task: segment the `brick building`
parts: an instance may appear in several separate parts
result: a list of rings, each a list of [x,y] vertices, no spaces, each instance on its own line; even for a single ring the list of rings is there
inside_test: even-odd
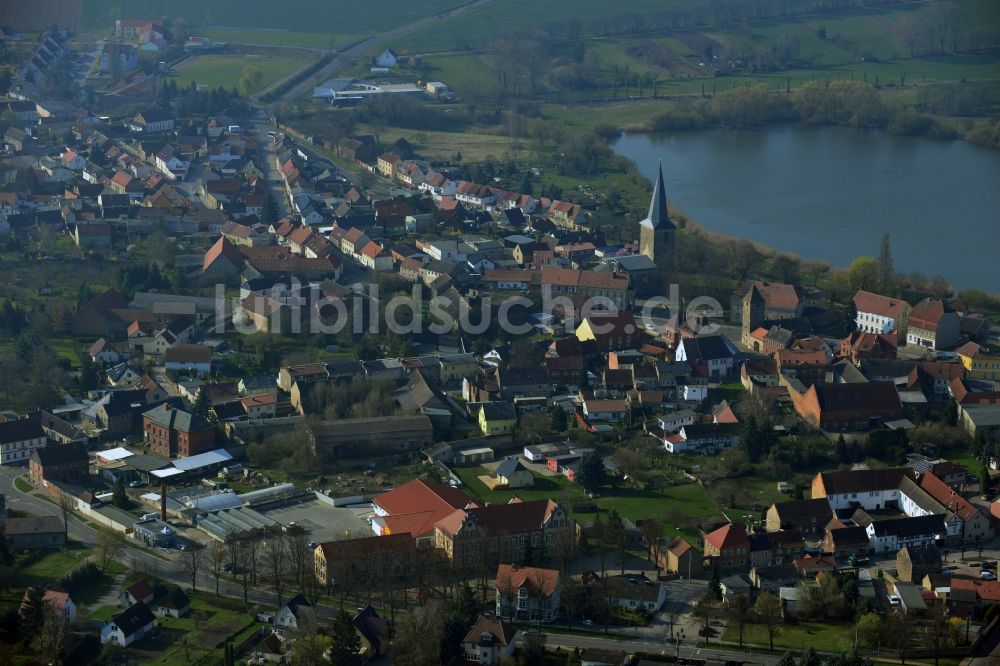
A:
[[[143,414],[143,427],[145,440],[150,446],[152,453],[165,457],[187,457],[213,450],[215,442],[215,426],[201,417],[165,403]]]
[[[60,481],[76,484],[82,484],[86,481],[89,471],[89,461],[87,452],[84,446],[78,442],[69,444],[51,444],[33,451],[29,463],[29,470],[31,481],[36,485],[41,485],[42,481]]]

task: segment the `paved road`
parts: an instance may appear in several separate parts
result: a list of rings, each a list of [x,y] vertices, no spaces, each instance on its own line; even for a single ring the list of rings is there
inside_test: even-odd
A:
[[[715,647],[685,643],[677,646],[654,640],[621,640],[609,637],[569,634],[547,633],[545,637],[547,647],[560,647],[568,649],[579,648],[595,648],[609,650],[622,650],[628,652],[640,651],[655,654],[672,655],[690,659],[707,659],[721,661],[737,661],[749,664],[760,664],[764,666],[772,666],[780,660],[780,656],[754,654],[752,650],[742,651],[725,647]]]
[[[263,146],[260,162],[257,166],[263,174],[265,180],[268,184],[269,191],[277,204],[279,220],[289,215],[289,207],[285,190],[281,183],[280,177],[275,164],[275,158],[276,152],[267,131],[272,131],[268,123],[268,113],[263,109],[257,109],[252,117],[250,126],[258,135],[259,146]]]

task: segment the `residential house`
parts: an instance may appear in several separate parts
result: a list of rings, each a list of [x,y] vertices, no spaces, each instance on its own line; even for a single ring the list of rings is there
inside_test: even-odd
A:
[[[749,568],[750,564],[749,555],[749,539],[745,527],[740,524],[729,523],[705,535],[704,540],[704,557],[709,560],[709,566],[717,568],[721,571],[741,571]]]
[[[89,475],[89,459],[85,446],[79,443],[63,444],[52,444],[32,450],[29,466],[29,472],[32,483],[40,487],[45,482],[53,482],[58,481],[80,485],[84,484]]]
[[[550,266],[542,266],[538,279],[545,311],[550,313],[561,312],[567,315],[605,310],[623,313],[633,305],[634,295],[628,275],[607,271],[583,270]]]
[[[781,530],[799,530],[802,534],[811,535],[822,534],[825,530],[826,526],[834,515],[829,502],[824,498],[817,498],[774,503],[767,510],[765,521],[767,531],[774,532]]]
[[[212,450],[215,446],[215,426],[199,416],[185,410],[173,407],[169,404],[163,404],[144,413],[143,418],[144,441],[149,445],[152,452],[165,458],[194,456]]]
[[[729,376],[733,372],[736,349],[726,337],[721,335],[708,336],[682,339],[676,350],[675,361],[689,363],[696,374],[707,377],[717,379]]]
[[[48,548],[61,548],[65,546],[66,540],[66,525],[59,516],[33,516],[21,518],[9,517],[5,520],[4,530],[8,545],[11,550],[32,550]]]
[[[595,575],[588,585],[591,590],[599,590],[600,595],[609,600],[610,605],[630,611],[639,611],[651,614],[658,612],[665,603],[667,596],[667,588],[664,583],[654,582],[644,575],[628,574],[624,575],[609,575],[602,579]]]
[[[906,326],[906,320],[911,308],[910,304],[903,300],[891,298],[870,292],[862,290],[857,292],[853,298],[856,314],[855,322],[858,330],[865,333],[886,335],[892,333],[897,333]]]
[[[497,487],[516,488],[531,487],[534,483],[534,475],[522,464],[517,456],[507,456],[501,462],[496,469],[495,476]]]
[[[952,347],[958,343],[960,334],[960,319],[958,314],[939,299],[925,298],[914,306],[908,317],[907,344],[922,346],[932,350],[944,349]]]
[[[614,422],[619,421],[624,418],[629,411],[628,402],[623,399],[589,399],[583,401],[583,414],[590,421],[610,421]]]
[[[173,116],[169,111],[161,109],[151,109],[136,114],[132,119],[129,125],[130,129],[135,132],[141,132],[151,134],[171,131],[174,129],[175,121]]]
[[[498,617],[512,620],[552,622],[560,613],[560,598],[561,584],[559,570],[500,563],[495,577],[496,593],[496,613]]]
[[[806,299],[802,289],[798,286],[781,283],[770,283],[762,281],[749,281],[744,283],[733,292],[730,301],[730,323],[739,324],[743,323],[743,311],[745,298],[752,287],[756,289],[764,300],[763,319],[770,321],[777,321],[801,317],[806,303]]]
[[[961,525],[960,532],[952,536],[966,544],[977,544],[988,541],[994,537],[994,529],[990,518],[982,511],[938,477],[934,472],[929,471],[921,474],[918,480],[919,487],[931,497],[938,505],[932,508],[935,512],[944,511],[949,515],[948,522],[951,523],[955,519],[959,520]]]
[[[135,46],[124,44],[113,44],[108,42],[103,45],[103,49],[100,58],[99,67],[100,73],[105,75],[114,73],[114,67],[113,62],[116,57],[118,61],[118,72],[120,76],[128,75],[139,66],[137,50]]]
[[[176,587],[164,596],[155,606],[155,614],[161,617],[166,617],[179,618],[187,615],[190,610],[190,600],[180,587]]]
[[[121,362],[109,368],[105,373],[108,384],[114,387],[124,387],[132,385],[141,378],[141,374],[135,369],[130,366],[128,362]]]
[[[48,439],[42,427],[40,415],[36,414],[29,416],[0,422],[0,464],[20,464],[27,463],[34,451],[46,446]]]
[[[993,381],[1000,380],[1000,354],[971,341],[970,341],[955,349],[960,361],[965,369],[967,378],[974,380],[984,380]]]
[[[936,546],[932,545],[911,547],[905,546],[899,550],[896,556],[896,567],[898,579],[905,582],[920,584],[927,575],[941,572],[942,564],[942,557]]]
[[[676,574],[690,580],[692,576],[700,574],[704,565],[704,555],[682,537],[676,537],[664,548],[658,549],[658,565],[668,574]]]
[[[632,314],[627,312],[620,312],[615,314],[587,316],[580,324],[575,331],[576,338],[581,342],[593,341],[601,352],[618,351],[638,348],[646,337],[645,333],[638,327]]]
[[[749,541],[749,558],[752,567],[765,567],[789,563],[797,557],[803,554],[805,543],[801,533],[798,529],[791,529],[773,532],[755,532],[748,535]]]
[[[374,58],[376,67],[381,67],[390,68],[395,67],[398,63],[398,55],[391,49],[386,49]]]
[[[292,636],[299,628],[299,620],[305,614],[314,612],[313,605],[307,600],[303,594],[299,593],[294,596],[283,604],[274,618],[273,627],[274,632],[282,636]]]
[[[899,467],[897,468],[848,470],[817,473],[812,482],[811,495],[813,499],[825,498],[834,511],[862,508],[868,511],[880,511],[886,509],[898,509],[900,505],[900,486],[905,478],[913,479],[914,473],[909,468]]]
[[[113,615],[111,620],[107,622],[101,630],[101,644],[112,643],[119,646],[128,646],[144,637],[153,627],[155,623],[155,617],[144,602],[134,604],[121,613]]]
[[[150,583],[143,579],[141,579],[120,593],[117,600],[119,606],[126,607],[139,603],[151,604],[154,597],[154,589]]]
[[[858,526],[845,527],[841,526],[836,528],[828,530],[824,536],[823,545],[823,550],[838,559],[861,558],[869,554],[871,545],[869,537],[865,528]]]
[[[666,450],[671,453],[693,452],[705,455],[715,455],[724,449],[734,447],[738,444],[740,427],[738,423],[698,423],[690,425],[682,426],[677,433],[663,434],[657,434],[656,437],[662,437],[662,441]]]
[[[203,375],[211,372],[211,365],[212,351],[209,346],[198,344],[178,344],[165,350],[164,365],[167,370],[174,371],[191,371],[198,375]]]
[[[71,625],[75,622],[77,613],[77,607],[67,592],[55,589],[49,589],[42,591],[42,603],[50,607],[58,616],[64,620],[67,625]],[[32,597],[36,590],[30,585],[26,590],[20,606],[22,616],[32,602]]]
[[[512,656],[517,643],[517,630],[502,619],[483,615],[469,631],[461,643],[466,662],[482,664],[484,666],[495,666]]]
[[[901,547],[912,546],[927,546],[934,545],[945,538],[946,534],[945,517],[943,513],[885,520],[875,520],[866,526],[873,552],[884,554],[896,553]]]

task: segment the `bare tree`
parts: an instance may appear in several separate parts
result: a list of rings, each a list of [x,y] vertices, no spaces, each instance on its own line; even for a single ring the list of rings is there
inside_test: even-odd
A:
[[[296,619],[295,639],[293,643],[293,663],[311,666],[326,663],[323,655],[330,644],[330,639],[319,631],[319,622],[314,608],[306,607],[300,607]]]
[[[66,492],[60,490],[59,499],[59,505],[63,522],[64,530],[64,537],[68,539],[68,529],[69,521],[73,508],[73,498]]]
[[[744,634],[746,626],[750,619],[753,608],[751,601],[748,595],[743,592],[734,596],[727,604],[728,614],[737,630],[739,639],[739,647],[743,647]]]
[[[234,548],[240,553],[238,557],[241,564],[238,570],[238,579],[242,587],[245,606],[249,607],[248,594],[249,588],[252,583],[252,573],[253,569],[250,564],[251,554],[255,547],[252,545],[255,540],[253,537],[237,540]],[[234,570],[234,575],[236,574],[236,570]]]
[[[52,603],[42,603],[42,624],[33,642],[33,646],[38,656],[44,658],[44,663],[55,664],[61,663],[62,657],[68,649],[71,632],[67,618]]]
[[[394,649],[394,663],[404,666],[436,666],[441,663],[439,651],[444,632],[444,609],[440,603],[432,603],[417,609],[405,616],[392,640]]]
[[[117,532],[106,531],[102,530],[98,538],[97,551],[102,572],[106,570],[108,566],[111,562],[120,558],[126,546],[122,537]]]
[[[288,550],[287,545],[287,538],[284,532],[278,531],[268,539],[263,558],[264,565],[277,596],[277,605],[281,607],[286,571]],[[333,562],[329,562],[327,566],[333,566]]]
[[[224,570],[225,563],[227,556],[226,549],[220,546],[215,548],[211,556],[210,561],[212,568],[212,572],[215,579],[215,590],[216,596],[220,596],[219,588],[220,580]]]
[[[197,591],[197,576],[205,561],[205,549],[192,543],[184,553],[181,559],[182,566],[191,579],[191,587],[192,591]]]

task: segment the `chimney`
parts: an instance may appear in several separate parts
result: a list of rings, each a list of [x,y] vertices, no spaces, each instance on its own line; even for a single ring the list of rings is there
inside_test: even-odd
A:
[[[167,520],[166,487],[165,482],[161,482],[160,497],[160,517],[161,521],[165,523]]]

